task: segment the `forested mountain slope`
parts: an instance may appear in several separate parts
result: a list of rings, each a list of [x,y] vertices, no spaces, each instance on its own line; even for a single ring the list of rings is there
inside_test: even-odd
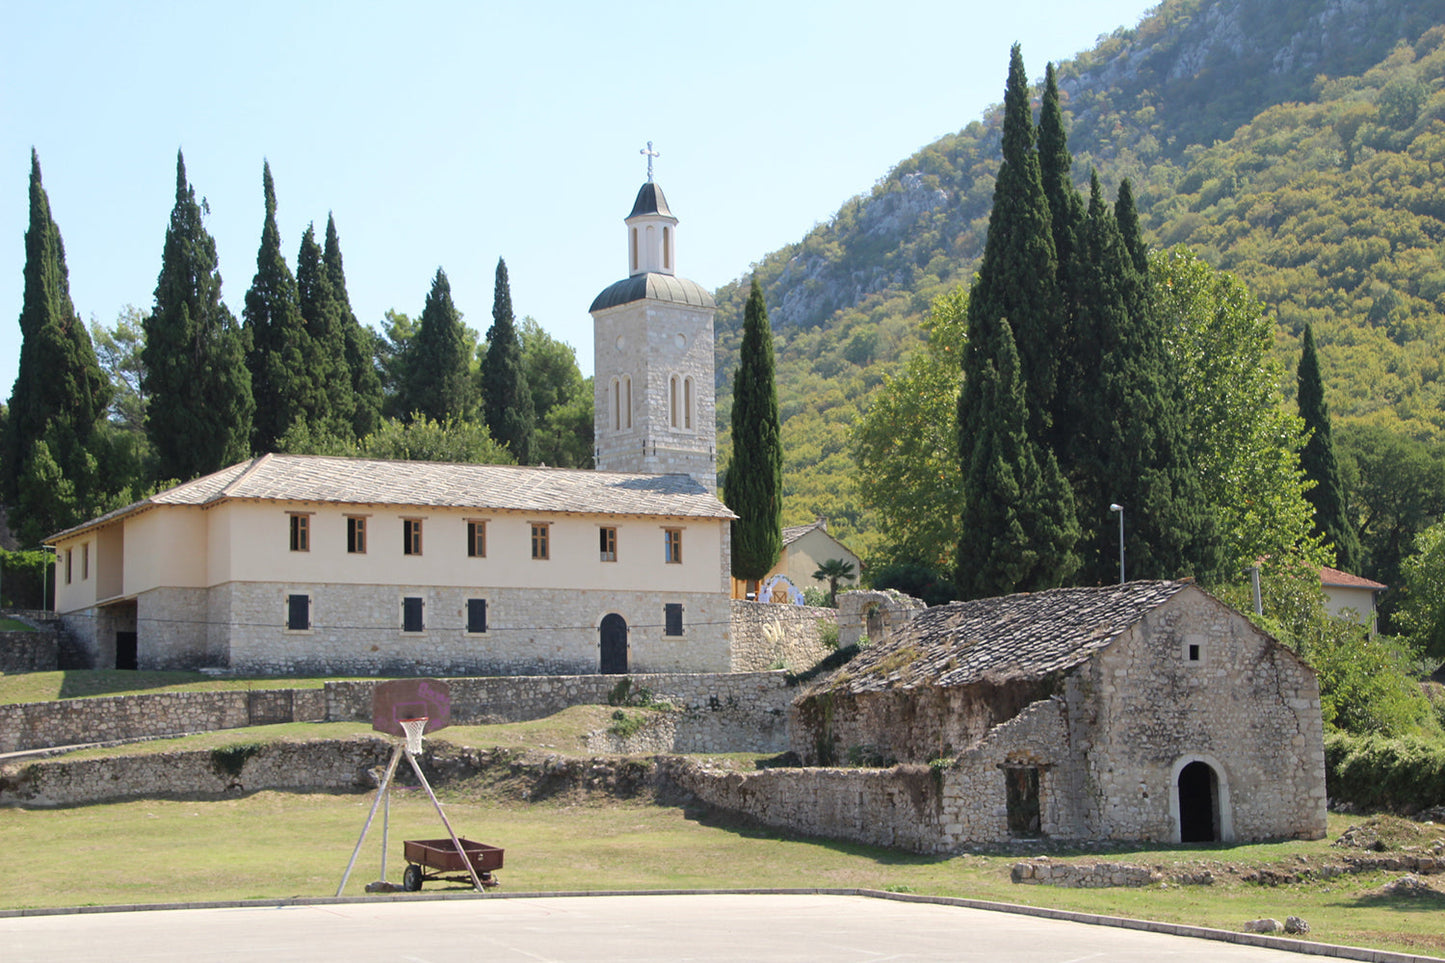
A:
[[[1445,436],[1439,351],[1445,270],[1436,249],[1445,228],[1445,201],[1436,185],[1445,172],[1445,29],[1445,5],[1436,0],[1167,0],[1133,29],[1121,29],[1059,70],[1076,180],[1083,185],[1095,166],[1111,194],[1122,177],[1132,178],[1145,232],[1156,245],[1187,243],[1216,266],[1238,273],[1279,317],[1279,349],[1292,364],[1304,322],[1313,321],[1335,418],[1402,423],[1421,438]],[[873,523],[855,496],[848,430],[882,380],[918,342],[918,322],[934,297],[969,280],[981,253],[999,155],[997,109],[899,163],[866,195],[849,199],[829,222],[753,266],[766,292],[777,342],[779,396],[784,424],[787,525],[824,513],[835,521],[831,529],[867,553]],[[720,427],[727,424],[727,377],[734,368],[745,279],[719,290]],[[1008,54],[999,50],[1000,91]]]

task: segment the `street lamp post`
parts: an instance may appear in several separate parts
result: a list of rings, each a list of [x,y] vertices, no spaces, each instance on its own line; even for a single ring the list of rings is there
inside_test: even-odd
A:
[[[1124,527],[1124,511],[1123,506],[1117,503],[1111,503],[1109,510],[1119,515],[1119,580],[1122,585],[1126,581],[1125,570]]]

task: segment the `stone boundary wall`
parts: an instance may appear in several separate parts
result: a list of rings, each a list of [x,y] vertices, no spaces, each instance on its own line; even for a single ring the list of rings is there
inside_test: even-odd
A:
[[[788,749],[789,737],[786,715],[780,714],[761,714],[744,707],[719,706],[715,708],[697,707],[676,712],[658,711],[640,729],[626,737],[617,735],[604,728],[589,735],[586,746],[590,752],[632,755],[750,752],[782,753]],[[641,709],[626,709],[628,713],[647,712]]]
[[[0,753],[118,740],[128,740],[296,721],[325,721],[327,698],[323,690],[283,689],[224,692],[172,692],[60,700],[47,702],[0,705]]]
[[[10,674],[31,672],[56,671],[59,666],[59,641],[55,633],[42,630],[16,630],[12,631],[0,631],[0,674]]]
[[[357,737],[352,739],[305,742],[280,742],[254,747],[235,747],[229,750],[198,750],[76,760],[58,760],[9,765],[0,769],[0,805],[65,806],[135,798],[178,798],[271,790],[294,791],[365,791],[377,785],[369,771],[387,765],[393,741],[380,737]]]
[[[467,678],[447,680],[452,697],[452,724],[481,724],[524,721],[546,717],[574,705],[606,704],[618,683],[628,678],[632,694],[642,688],[684,710],[675,723],[673,742],[662,751],[692,752],[723,751],[782,752],[788,744],[787,710],[795,691],[780,671],[736,674],[607,675]],[[323,689],[274,689],[245,691],[159,693],[76,699],[0,706],[0,753],[109,741],[118,741],[298,721],[370,721],[373,681],[327,682]]]
[[[732,644],[731,667],[734,672],[764,671],[780,665],[788,671],[801,672],[811,668],[837,648],[836,643],[830,647],[823,642],[824,626],[837,626],[838,612],[833,608],[738,600],[731,602]]]
[[[1015,864],[1011,869],[1011,880],[1015,883],[1050,885],[1068,888],[1137,887],[1164,882],[1165,876],[1149,867],[1115,863],[1071,864],[1065,863],[1054,864],[1044,856],[1037,860]]]

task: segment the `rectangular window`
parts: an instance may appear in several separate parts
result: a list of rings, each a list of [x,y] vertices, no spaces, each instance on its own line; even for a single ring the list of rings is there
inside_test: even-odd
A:
[[[604,562],[615,562],[617,557],[617,531],[615,527],[603,527],[599,529],[600,539],[600,560]]]
[[[366,517],[347,516],[347,553],[352,554],[366,554]]]
[[[73,555],[73,549],[67,549],[65,553],[65,580],[66,584],[72,584]]]
[[[487,601],[483,599],[467,599],[467,632],[474,634],[486,633],[487,629]]]
[[[418,556],[422,554],[422,519],[403,519],[403,531],[404,539],[403,554],[410,556]]]
[[[89,542],[81,544],[81,559],[82,581],[88,580],[89,576]]]
[[[665,622],[664,627],[664,634],[668,636],[683,636],[683,606],[679,603],[666,603],[664,607]]]
[[[1200,661],[1201,651],[1199,644],[1189,644],[1188,649],[1188,660],[1192,662]]]
[[[682,531],[678,529],[665,529],[665,563],[682,563]]]
[[[289,543],[291,552],[309,552],[309,516],[304,514],[290,514],[289,519]]]
[[[420,597],[403,597],[403,632],[418,633],[423,632],[425,627],[424,614],[424,599]]]
[[[550,558],[550,523],[532,523],[531,528],[531,557],[536,560],[546,560]]]
[[[306,631],[310,629],[309,614],[310,597],[306,594],[290,594],[287,598],[287,622],[286,627],[288,631]]]
[[[486,557],[486,521],[467,521],[467,553],[469,557],[482,558]]]

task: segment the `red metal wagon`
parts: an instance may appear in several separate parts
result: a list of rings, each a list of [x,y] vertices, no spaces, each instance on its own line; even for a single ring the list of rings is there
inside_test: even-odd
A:
[[[504,849],[479,843],[460,837],[459,841],[466,858],[465,863],[450,838],[404,841],[404,855],[408,864],[403,874],[403,890],[414,892],[421,890],[424,880],[473,883],[468,871],[467,862],[485,888],[491,888],[500,885],[493,872],[503,867]]]

